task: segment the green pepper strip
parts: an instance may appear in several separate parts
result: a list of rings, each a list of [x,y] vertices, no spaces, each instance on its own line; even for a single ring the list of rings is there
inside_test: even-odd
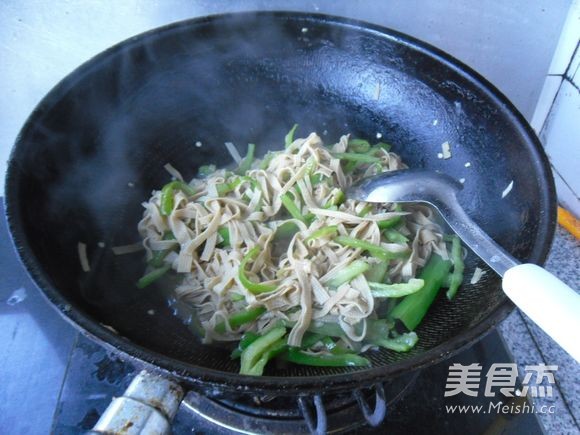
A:
[[[260,335],[251,331],[246,331],[243,335],[239,343],[237,348],[232,351],[231,356],[230,354],[231,359],[236,359],[241,357],[242,351],[246,349],[246,348],[260,337]]]
[[[203,165],[199,167],[198,172],[198,176],[203,177],[207,177],[213,174],[216,170],[216,165],[212,164],[208,164],[210,165]]]
[[[381,159],[376,157],[371,156],[366,154],[350,153],[334,153],[333,156],[338,159],[348,161],[352,161],[364,163],[377,163],[381,161]]]
[[[242,351],[241,358],[241,363],[240,374],[253,374],[252,369],[269,347],[283,337],[286,333],[286,328],[282,326],[272,329],[264,335],[257,339],[244,350]]]
[[[222,183],[216,185],[216,189],[219,196],[222,197],[233,190],[234,188],[231,183]]]
[[[338,189],[333,193],[332,197],[323,208],[328,209],[333,206],[338,206],[342,204],[346,199],[346,197],[343,191],[339,189]]]
[[[394,325],[383,319],[367,319],[367,331],[365,339],[368,341],[374,341],[388,337],[390,332]]]
[[[289,222],[285,222],[276,228],[274,239],[277,240],[290,238],[299,231],[299,227],[293,222],[291,221]]]
[[[361,139],[351,139],[348,143],[348,147],[349,151],[351,151],[355,153],[364,153],[368,152],[371,147],[369,142],[367,140]]]
[[[301,348],[306,350],[308,349],[317,343],[323,340],[325,337],[324,335],[311,332],[307,331],[304,335],[301,344]]]
[[[266,350],[254,365],[247,373],[242,373],[247,375],[261,376],[268,361],[281,353],[287,349],[287,341],[285,338],[281,338],[268,347]]]
[[[395,216],[395,217],[381,221],[376,222],[381,230],[395,227],[401,223],[403,218],[403,216]],[[394,211],[398,212],[402,212],[402,207],[398,204],[394,207]]]
[[[464,264],[462,254],[461,242],[458,236],[453,236],[452,241],[451,257],[453,262],[453,271],[449,278],[449,287],[446,293],[447,299],[452,300],[461,284],[463,280]]]
[[[412,278],[406,283],[388,284],[384,284],[377,282],[368,282],[373,297],[378,298],[397,298],[409,295],[415,293],[424,287],[424,280]]]
[[[287,148],[292,144],[294,140],[294,136],[295,132],[298,127],[298,124],[294,124],[293,126],[287,134],[286,133],[285,140],[285,147]]]
[[[229,229],[225,227],[220,227],[217,231],[220,236],[222,237],[222,241],[219,244],[219,246],[224,247],[229,247],[230,245],[230,236]]]
[[[406,296],[391,312],[392,317],[401,321],[406,326],[408,330],[414,330],[421,322],[438,293],[448,274],[451,267],[451,262],[443,259],[438,255],[434,254],[422,270],[418,277],[426,282],[421,290],[413,294]]]
[[[191,196],[195,194],[195,190],[188,185],[182,181],[177,180],[169,183],[165,185],[162,189],[161,193],[160,204],[161,214],[167,216],[173,211],[174,201],[174,190],[178,189],[183,191],[186,195]]]
[[[268,151],[261,162],[259,166],[259,168],[263,170],[267,169],[269,165],[273,159],[279,152],[274,152]]]
[[[346,199],[345,193],[341,190],[338,190],[334,196],[333,203],[332,205],[338,206],[342,204]]]
[[[154,252],[152,257],[149,261],[150,265],[157,268],[164,266],[164,260],[167,255],[174,249],[169,247],[168,249],[160,250]],[[172,232],[169,231],[164,233],[163,240],[176,240]]]
[[[394,338],[383,338],[370,341],[379,346],[398,352],[406,352],[412,349],[418,341],[418,335],[414,332],[408,332],[400,335]]]
[[[167,264],[163,266],[155,269],[145,275],[138,280],[136,286],[141,289],[145,288],[162,277],[166,273],[168,272],[171,267],[171,264]]]
[[[396,226],[401,223],[402,219],[402,216],[397,216],[392,218],[376,222],[381,230],[384,229],[388,229]]]
[[[372,211],[373,207],[371,204],[369,204],[362,208],[361,210],[358,214],[359,217],[363,217],[367,215],[368,213]]]
[[[282,357],[286,360],[295,364],[304,365],[326,367],[364,366],[370,366],[370,361],[365,358],[355,354],[333,354],[327,355],[323,354],[317,355],[311,355],[303,352],[295,348],[289,348],[287,352]]]
[[[385,229],[382,233],[385,238],[390,242],[394,243],[405,244],[409,241],[409,239],[396,229],[388,228],[390,229]]]
[[[321,336],[340,337],[344,336],[344,333],[341,327],[336,323],[323,322],[319,324],[311,323],[308,328],[308,331],[314,334]]]
[[[355,260],[350,264],[346,267],[342,269],[337,273],[335,277],[330,280],[326,283],[329,287],[336,288],[345,283],[350,281],[359,275],[365,272],[370,268],[369,264],[361,260]]]
[[[245,288],[249,290],[253,294],[257,294],[270,292],[276,289],[278,285],[272,284],[267,284],[255,283],[250,280],[246,275],[245,268],[248,262],[253,261],[259,254],[261,249],[260,246],[256,246],[249,250],[242,260],[239,267],[239,277],[240,281]]]
[[[358,167],[362,165],[363,163],[355,161],[348,161],[346,165],[344,166],[343,171],[345,174],[349,174],[355,171]]]
[[[332,226],[324,227],[317,230],[313,232],[310,236],[305,239],[305,242],[316,239],[336,235],[339,226],[333,225]]]
[[[243,300],[245,300],[245,296],[237,293],[231,293],[230,295],[230,299],[235,302]]]
[[[379,283],[383,282],[388,268],[388,262],[381,262],[376,264],[372,265],[365,275],[368,281],[376,282]]]
[[[330,337],[327,336],[320,340],[324,345],[330,352],[335,353],[334,351],[336,350],[337,346],[336,342]]]
[[[361,249],[369,252],[373,256],[383,261],[387,261],[392,259],[401,258],[405,258],[409,255],[409,251],[396,252],[392,252],[380,246],[364,241],[354,238],[346,236],[339,236],[334,239],[334,241],[342,245]]]
[[[320,184],[326,179],[329,177],[319,173],[316,174],[310,176],[310,181],[313,186]]]
[[[303,222],[308,224],[306,217],[304,216],[294,202],[287,193],[286,193],[281,196],[282,203],[292,217]]]
[[[248,309],[232,314],[228,319],[228,322],[232,330],[236,329],[240,326],[244,324],[249,323],[255,320],[265,312],[266,312],[266,307],[257,307]],[[221,334],[226,333],[226,327],[225,322],[219,322],[215,327],[215,331]]]
[[[379,142],[377,143],[371,147],[367,154],[373,155],[374,154],[378,151],[382,149],[387,150],[385,151],[390,151],[391,147],[391,145],[387,143],[381,142]]]
[[[251,169],[252,164],[254,160],[255,146],[256,148],[255,144],[252,143],[248,144],[248,145],[246,157],[240,162],[237,172],[238,174],[243,175],[248,171]]]

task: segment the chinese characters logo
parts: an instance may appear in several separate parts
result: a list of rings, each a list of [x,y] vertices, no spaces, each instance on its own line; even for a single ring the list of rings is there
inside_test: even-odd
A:
[[[512,397],[516,395],[525,395],[529,394],[533,397],[552,397],[553,391],[551,386],[555,383],[554,372],[558,370],[558,365],[548,365],[542,364],[525,366],[525,373],[522,383],[521,393],[515,389],[518,374],[517,363],[494,363],[485,374],[485,382],[484,397],[494,397],[497,391],[507,397]],[[465,365],[455,363],[450,366],[444,393],[445,397],[453,396],[461,393],[473,397],[477,397],[480,387],[482,371],[481,365],[476,363]]]

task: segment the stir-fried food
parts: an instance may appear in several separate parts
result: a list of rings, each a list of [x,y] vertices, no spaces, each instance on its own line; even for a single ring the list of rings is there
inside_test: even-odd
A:
[[[371,364],[362,354],[370,348],[382,347],[401,352],[410,350],[418,340],[415,330],[442,286],[449,287],[448,297],[453,298],[463,278],[462,250],[459,240],[446,238],[429,208],[422,206],[376,205],[345,198],[345,189],[361,178],[406,167],[388,145],[343,136],[338,143],[327,147],[316,133],[294,140],[295,127],[287,134],[285,149],[267,153],[261,161],[254,158],[255,147],[250,143],[245,159],[238,158],[237,170],[216,169],[213,165],[201,167],[197,178],[188,183],[173,169],[175,180],[152,194],[139,225],[150,268],[137,284],[144,288],[171,270],[183,278],[174,291],[174,296],[194,309],[203,341],[234,341],[240,343],[232,355],[241,359],[241,374],[261,375],[268,361],[275,358],[293,363],[317,366],[363,366]]]

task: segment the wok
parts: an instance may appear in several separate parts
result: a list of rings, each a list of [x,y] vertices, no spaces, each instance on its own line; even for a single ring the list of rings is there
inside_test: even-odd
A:
[[[6,211],[14,244],[25,267],[48,300],[69,321],[93,339],[127,359],[178,380],[186,387],[285,395],[335,392],[368,386],[440,361],[482,337],[514,309],[501,290],[499,278],[472,254],[466,259],[467,280],[452,303],[440,296],[417,331],[421,341],[407,355],[383,349],[370,352],[371,368],[268,367],[263,377],[239,376],[238,365],[223,348],[201,345],[182,320],[173,315],[160,288],[138,290],[134,284],[146,268],[141,254],[114,256],[109,247],[140,241],[136,226],[142,212],[140,203],[170,178],[162,166],[169,162],[190,179],[202,164],[228,165],[231,159],[223,143],[231,140],[243,151],[247,142],[257,143],[258,155],[279,147],[291,124],[298,123],[303,136],[315,130],[330,144],[347,131],[357,137],[374,138],[379,132],[410,167],[437,169],[466,182],[459,199],[469,215],[494,239],[521,261],[542,263],[548,253],[555,226],[555,192],[548,161],[536,136],[516,109],[497,89],[471,69],[436,48],[395,31],[352,20],[313,14],[265,12],[213,16],[173,24],[129,39],[88,61],[59,83],[35,109],[21,131],[10,157],[6,183]],[[86,243],[91,267],[88,273],[81,271],[77,250],[78,242]],[[467,284],[476,265],[488,271],[476,285]],[[452,159],[437,159],[443,141],[452,144]],[[513,191],[502,199],[502,191],[513,181]]]

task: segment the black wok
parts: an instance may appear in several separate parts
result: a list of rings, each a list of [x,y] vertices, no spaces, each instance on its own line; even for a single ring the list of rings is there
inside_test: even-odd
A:
[[[474,342],[507,316],[513,307],[500,288],[500,281],[490,270],[477,285],[464,284],[454,302],[439,298],[418,330],[420,342],[408,355],[384,350],[369,352],[372,367],[364,370],[291,366],[285,368],[269,367],[262,378],[237,375],[238,366],[223,348],[201,345],[181,320],[173,315],[159,289],[138,290],[134,284],[144,269],[142,254],[115,256],[108,247],[139,241],[136,225],[142,212],[140,203],[170,178],[162,166],[169,161],[189,179],[201,164],[227,165],[231,160],[222,143],[232,140],[243,150],[247,142],[256,142],[260,154],[280,146],[284,134],[295,121],[303,134],[317,130],[329,143],[348,131],[358,137],[374,138],[379,132],[410,167],[433,168],[466,180],[460,200],[470,215],[498,242],[521,261],[542,263],[547,255],[555,225],[555,194],[549,164],[537,138],[514,106],[480,75],[436,48],[390,30],[355,21],[319,15],[292,13],[248,13],[209,17],[174,24],[132,38],[104,52],[74,71],[49,93],[26,122],[11,155],[6,184],[6,208],[13,241],[26,268],[47,298],[68,320],[97,341],[133,360],[175,377],[188,386],[201,385],[230,390],[284,394],[334,392],[369,385],[436,362]],[[78,241],[86,243],[92,271],[82,272],[77,252]],[[447,160],[436,158],[445,140],[452,144],[453,156]],[[468,279],[476,265],[486,268],[481,261],[469,255],[466,268]],[[503,200],[501,193],[513,179],[515,189]]]

